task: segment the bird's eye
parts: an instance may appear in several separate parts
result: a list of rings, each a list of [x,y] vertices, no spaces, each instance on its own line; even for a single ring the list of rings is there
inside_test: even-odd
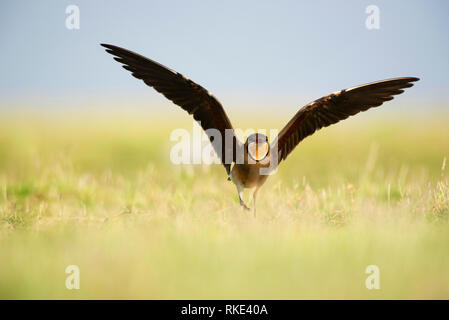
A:
[[[264,142],[256,143],[257,142],[252,142],[248,144],[248,152],[251,157],[252,158],[257,161],[260,161],[266,157],[268,153],[268,147],[269,149],[268,143]]]

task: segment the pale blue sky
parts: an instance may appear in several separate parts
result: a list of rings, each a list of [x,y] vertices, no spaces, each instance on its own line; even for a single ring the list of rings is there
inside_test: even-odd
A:
[[[449,97],[449,1],[441,0],[421,1],[334,0],[308,1],[76,1],[33,1],[9,0],[0,3],[0,36],[2,41],[0,91],[1,98],[30,97],[65,97],[112,96],[118,92],[139,95],[145,91],[144,86],[125,72],[98,44],[102,42],[119,45],[149,57],[182,73],[205,87],[220,98],[224,95],[273,96],[281,96],[313,98],[347,87],[396,76],[417,76],[422,79],[416,87],[408,93],[408,98]],[[80,7],[80,30],[68,30],[65,26],[65,7],[74,3]],[[366,30],[365,25],[365,7],[375,3],[380,9],[380,30]]]

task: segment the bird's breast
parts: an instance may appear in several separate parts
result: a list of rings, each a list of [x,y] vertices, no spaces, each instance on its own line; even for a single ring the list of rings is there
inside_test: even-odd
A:
[[[260,185],[264,183],[268,176],[268,175],[261,174],[261,170],[263,167],[257,164],[235,164],[233,168],[231,173],[233,182],[236,184],[240,184],[246,188],[252,188]]]

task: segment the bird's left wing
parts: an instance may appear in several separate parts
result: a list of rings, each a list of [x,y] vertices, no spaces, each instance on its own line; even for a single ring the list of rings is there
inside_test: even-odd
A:
[[[331,125],[370,108],[380,106],[386,101],[392,100],[394,95],[402,94],[404,88],[408,88],[413,86],[413,82],[420,80],[414,77],[404,77],[384,80],[363,85],[339,91],[316,100],[300,109],[281,131],[275,140],[272,145],[272,157],[277,156],[276,162],[278,163],[286,158],[293,149],[305,138],[321,128]]]
[[[229,175],[232,162],[235,162],[236,150],[241,144],[235,135],[232,125],[222,106],[219,101],[204,88],[181,74],[162,65],[152,60],[130,51],[113,45],[105,44],[100,44],[105,47],[107,52],[115,56],[114,59],[123,64],[123,68],[131,72],[133,76],[144,81],[148,86],[152,87],[193,116],[195,120],[199,121],[203,129],[208,135],[216,152]],[[219,131],[221,135],[221,143],[217,143],[212,140],[216,137],[207,129],[215,129]],[[231,137],[226,138],[227,134]],[[225,143],[231,141],[232,143]]]

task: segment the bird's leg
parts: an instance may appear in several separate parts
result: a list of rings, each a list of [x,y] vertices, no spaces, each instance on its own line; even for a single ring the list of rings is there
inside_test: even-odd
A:
[[[256,187],[256,188],[253,194],[253,212],[255,218],[256,216],[256,201],[257,193],[259,189],[259,187]]]
[[[237,187],[238,194],[239,196],[240,204],[243,208],[244,209],[249,211],[251,209],[244,203],[243,198],[243,190],[242,186],[238,185],[236,185]]]
[[[240,204],[243,208],[245,210],[250,211],[250,209],[244,202],[242,198],[241,192],[239,192],[239,196]]]
[[[250,208],[246,205],[242,199],[240,199],[240,204],[243,208],[245,210],[250,211]]]

